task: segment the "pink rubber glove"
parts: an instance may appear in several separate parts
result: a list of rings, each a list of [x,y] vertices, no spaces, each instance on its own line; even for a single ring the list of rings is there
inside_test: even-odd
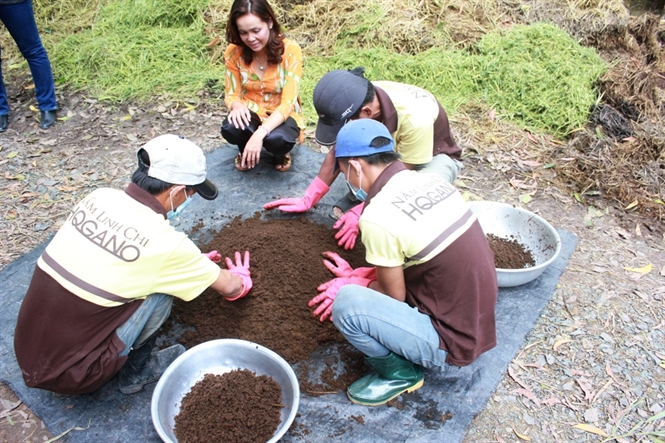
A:
[[[317,176],[305,191],[305,196],[302,198],[287,198],[281,199],[267,203],[263,207],[267,210],[276,208],[286,212],[304,212],[310,209],[319,202],[324,195],[329,191],[330,187]]]
[[[355,246],[355,242],[359,231],[359,219],[365,203],[360,203],[346,212],[332,227],[335,229],[341,228],[334,238],[339,240],[337,245],[343,246],[345,250],[351,249]]]
[[[332,322],[332,305],[340,288],[349,284],[355,284],[368,287],[372,280],[370,279],[358,277],[345,277],[343,278],[336,278],[321,285],[316,289],[321,292],[321,293],[310,300],[308,304],[309,307],[318,306],[313,313],[314,316],[319,316],[319,320],[322,322],[328,319]]]
[[[218,251],[214,250],[207,253],[203,253],[208,259],[215,263],[219,263],[221,260],[221,254],[218,253]]]
[[[326,257],[331,261],[323,260],[323,265],[337,277],[356,277],[367,278],[373,280],[377,280],[375,267],[362,267],[354,269],[347,262],[334,252],[326,251],[321,254]]]
[[[245,251],[244,262],[242,261],[240,252],[235,251],[235,265],[229,257],[225,258],[226,265],[229,272],[240,277],[242,281],[242,289],[239,295],[232,298],[226,298],[227,301],[234,301],[245,296],[251,289],[253,284],[250,276],[249,263],[250,256],[248,251]]]

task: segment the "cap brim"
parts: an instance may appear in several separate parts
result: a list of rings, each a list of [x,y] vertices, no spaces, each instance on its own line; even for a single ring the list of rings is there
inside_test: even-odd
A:
[[[203,183],[193,186],[196,192],[203,198],[207,200],[214,200],[218,196],[218,192],[217,188],[210,180],[206,179]]]
[[[315,134],[315,138],[316,142],[320,144],[325,146],[329,146],[335,144],[339,130],[344,126],[345,122],[346,121],[342,121],[336,124],[332,125],[324,123],[320,118],[317,123]]]

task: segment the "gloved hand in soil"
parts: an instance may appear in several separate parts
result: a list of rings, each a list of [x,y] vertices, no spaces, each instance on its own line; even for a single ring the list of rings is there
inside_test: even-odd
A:
[[[249,251],[245,251],[244,260],[241,260],[241,254],[237,250],[235,253],[235,265],[230,258],[226,257],[225,260],[228,271],[229,272],[241,278],[242,282],[242,289],[240,294],[232,298],[226,298],[227,301],[234,301],[245,296],[251,289],[253,284],[250,276],[249,265],[249,260],[250,258]]]
[[[355,284],[367,287],[373,280],[368,278],[356,277],[344,277],[333,279],[319,286],[317,290],[321,292],[319,295],[312,298],[308,304],[309,307],[318,306],[313,313],[314,316],[319,316],[319,320],[322,322],[328,319],[332,322],[332,305],[341,287],[350,284]]]
[[[219,254],[217,250],[215,250],[202,254],[204,255],[213,262],[215,263],[219,263],[221,260],[221,254]]]
[[[377,280],[375,267],[362,267],[354,269],[350,266],[348,262],[341,258],[337,253],[326,251],[321,254],[330,260],[323,260],[323,265],[337,277],[355,277],[368,278],[372,280]]]
[[[335,236],[335,238],[339,240],[338,245],[343,247],[346,250],[352,249],[355,245],[356,238],[359,233],[359,218],[365,203],[361,203],[348,210],[333,226],[334,229],[341,228]]]
[[[281,199],[264,204],[264,209],[268,210],[276,208],[285,212],[304,212],[310,209],[319,202],[324,195],[329,191],[330,187],[317,176],[305,191],[304,197],[300,198],[287,198]]]

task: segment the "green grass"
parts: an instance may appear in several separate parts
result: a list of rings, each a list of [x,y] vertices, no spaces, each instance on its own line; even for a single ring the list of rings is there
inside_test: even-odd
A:
[[[305,60],[306,74],[303,86],[303,99],[310,122],[316,116],[311,103],[312,92],[317,80],[330,69],[348,69],[358,66],[366,66],[366,76],[373,80],[389,80],[421,86],[434,94],[449,113],[454,113],[458,107],[466,103],[480,100],[495,108],[506,118],[531,131],[545,131],[559,137],[566,135],[586,122],[590,109],[597,99],[595,84],[607,67],[594,50],[582,47],[561,30],[549,24],[542,23],[529,26],[516,26],[507,32],[487,34],[479,43],[475,51],[468,51],[434,48],[413,56],[393,53],[385,49],[365,50],[338,48],[334,57],[312,57]]]
[[[121,0],[111,2],[100,8],[94,23],[88,28],[66,36],[58,41],[53,41],[49,53],[58,81],[84,91],[102,100],[118,102],[130,100],[147,100],[157,95],[167,95],[176,99],[195,97],[196,92],[223,80],[224,67],[211,63],[205,46],[209,38],[205,35],[202,14],[209,0],[187,1]]]

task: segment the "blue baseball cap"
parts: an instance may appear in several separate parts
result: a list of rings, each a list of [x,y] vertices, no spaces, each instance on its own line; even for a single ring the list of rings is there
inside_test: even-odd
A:
[[[394,141],[386,126],[378,121],[368,118],[356,119],[345,124],[338,132],[335,148],[335,158],[348,157],[365,157],[374,154],[385,152],[394,151]],[[338,161],[335,164],[335,171],[338,167]]]

